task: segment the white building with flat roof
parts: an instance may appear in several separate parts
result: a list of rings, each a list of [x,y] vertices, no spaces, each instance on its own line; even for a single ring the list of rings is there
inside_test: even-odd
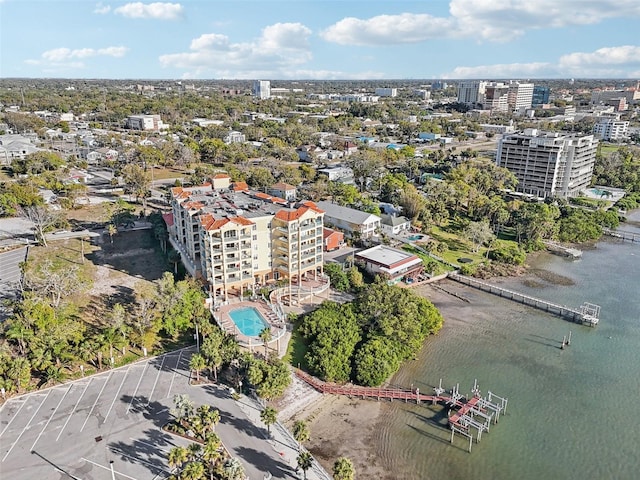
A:
[[[355,253],[354,257],[356,261],[361,263],[366,271],[374,275],[382,275],[386,277],[390,283],[394,283],[408,277],[413,277],[419,275],[424,270],[422,259],[415,255],[405,251],[389,247],[385,245],[378,245],[371,248]]]
[[[269,99],[271,96],[271,90],[270,81],[260,80],[256,80],[253,85],[253,95],[260,99]]]
[[[509,169],[518,179],[517,191],[542,198],[551,197],[567,197],[578,196],[582,190],[590,184],[594,166],[598,141],[593,135],[565,134],[554,132],[541,132],[535,129],[525,129],[525,131],[511,134],[506,134],[499,140],[496,158],[497,165]]]
[[[605,141],[620,141],[625,139],[628,137],[629,121],[622,121],[618,119],[609,117],[600,117],[593,127],[593,134],[598,138]]]

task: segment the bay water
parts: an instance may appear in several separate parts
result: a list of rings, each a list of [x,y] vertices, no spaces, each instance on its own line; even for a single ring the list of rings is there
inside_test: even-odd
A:
[[[508,399],[507,414],[468,451],[468,440],[458,434],[451,445],[445,407],[395,402],[387,407],[389,412],[380,423],[377,437],[384,463],[396,471],[398,479],[492,479],[496,480],[581,479],[640,479],[640,244],[605,238],[592,249],[585,250],[580,260],[570,260],[550,254],[541,254],[531,266],[542,274],[531,282],[531,276],[492,281],[507,288],[575,308],[587,301],[601,306],[599,325],[594,328],[579,325],[505,299],[446,281],[439,288],[454,291],[460,296],[442,294],[436,303],[445,314],[446,324],[439,334],[429,339],[418,357],[404,366],[392,380],[394,384],[419,388],[422,393],[432,393],[440,378],[447,391],[459,383],[461,393],[469,395],[476,378],[484,396],[489,390]],[[622,225],[622,229],[640,234],[640,223]],[[559,348],[563,339],[571,331],[571,345],[564,349]],[[640,215],[636,212],[629,219],[639,221]]]

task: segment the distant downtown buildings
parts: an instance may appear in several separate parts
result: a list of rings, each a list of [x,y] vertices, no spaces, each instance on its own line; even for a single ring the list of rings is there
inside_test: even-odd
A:
[[[541,132],[535,129],[526,129],[522,132],[504,135],[498,143],[496,162],[498,166],[507,168],[519,179],[516,191],[542,198],[555,196],[560,197],[569,197],[578,196],[582,190],[589,186],[594,168],[598,140],[592,135],[564,134],[553,132]]]
[[[478,80],[460,81],[458,87],[458,94],[457,98],[458,102],[474,107],[480,108],[494,112],[509,112],[522,111],[532,106],[534,88],[534,84],[511,81],[509,83],[495,82],[490,82]]]
[[[171,190],[171,201],[172,213],[164,217],[168,226],[170,243],[178,251],[189,274],[206,281],[214,302],[226,301],[230,295],[241,295],[247,290],[274,280],[286,280],[290,289],[305,277],[315,278],[323,272],[323,220],[324,212],[311,202],[293,204],[284,199],[259,192],[250,191],[243,181],[232,185],[227,174],[216,174],[209,183],[192,187],[176,187]]]

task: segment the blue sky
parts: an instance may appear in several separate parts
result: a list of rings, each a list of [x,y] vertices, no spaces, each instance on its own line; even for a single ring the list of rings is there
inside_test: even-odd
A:
[[[522,78],[640,78],[640,0],[431,0],[413,1],[391,0],[177,0],[169,2],[140,2],[73,0],[0,0],[0,77],[30,77],[152,79],[339,79]]]

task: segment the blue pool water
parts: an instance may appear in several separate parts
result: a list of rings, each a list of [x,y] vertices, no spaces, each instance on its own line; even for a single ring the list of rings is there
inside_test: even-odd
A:
[[[252,307],[245,307],[232,310],[228,313],[239,330],[243,335],[257,337],[263,329],[269,327],[268,323],[265,321],[256,308]]]
[[[408,239],[409,240],[413,241],[420,240],[423,238],[423,235],[411,235],[413,236],[409,236]]]

